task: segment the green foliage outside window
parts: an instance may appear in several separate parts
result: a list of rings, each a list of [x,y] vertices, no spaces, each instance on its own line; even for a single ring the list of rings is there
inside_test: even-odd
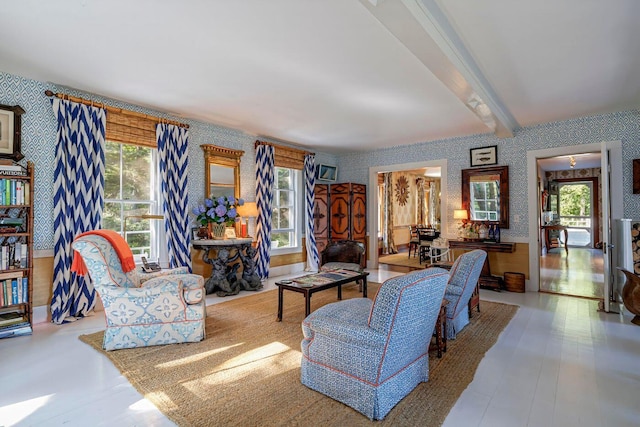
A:
[[[102,224],[103,228],[124,233],[124,221],[127,216],[139,216],[152,212],[155,205],[152,195],[153,187],[152,182],[154,174],[153,170],[154,166],[152,148],[143,147],[107,141],[105,148],[105,181],[104,185],[105,197]],[[126,239],[134,254],[145,254],[150,255],[152,246],[151,237],[151,225],[149,220],[138,218],[127,218],[126,225]]]

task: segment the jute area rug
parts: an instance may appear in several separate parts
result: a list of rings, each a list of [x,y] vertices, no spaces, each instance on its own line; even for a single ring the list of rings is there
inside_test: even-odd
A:
[[[283,322],[276,322],[277,306],[277,291],[271,290],[207,307],[206,339],[201,342],[105,352],[101,350],[103,332],[80,336],[80,339],[108,357],[139,392],[152,402],[169,418],[181,426],[260,426],[264,425],[319,426],[358,426],[375,424],[354,410],[300,384],[300,343],[302,339],[301,322],[304,317],[304,299],[302,294],[285,292]],[[430,381],[421,384],[395,407],[380,424],[398,426],[440,426],[461,393],[472,380],[477,366],[485,353],[496,341],[498,336],[516,312],[516,306],[482,301],[480,313],[475,312],[469,325],[453,340],[448,341],[448,350],[440,360],[433,351],[430,360]],[[336,291],[329,290],[313,294],[312,310],[336,300]],[[343,299],[359,297],[356,285],[343,288]],[[373,296],[379,285],[370,283],[368,295]]]
[[[383,255],[379,257],[379,264],[386,264],[396,266],[408,267],[411,270],[419,269],[423,269],[429,266],[428,261],[424,264],[420,264],[419,260],[419,256],[413,256],[409,257],[407,252],[400,252],[400,253],[389,255]]]

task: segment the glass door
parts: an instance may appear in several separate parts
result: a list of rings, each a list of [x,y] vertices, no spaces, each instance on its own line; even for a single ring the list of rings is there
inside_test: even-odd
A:
[[[594,244],[593,215],[593,186],[591,181],[581,182],[559,183],[559,192],[558,196],[559,216],[560,224],[567,227],[568,233],[568,246],[592,248]],[[563,233],[560,233],[560,238],[564,239]]]

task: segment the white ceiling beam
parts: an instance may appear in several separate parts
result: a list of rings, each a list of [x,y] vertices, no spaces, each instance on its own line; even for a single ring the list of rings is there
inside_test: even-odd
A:
[[[359,0],[373,16],[411,52],[468,108],[498,137],[513,137],[513,130],[519,125],[497,96],[457,34],[434,0],[386,0],[375,5],[369,0]]]

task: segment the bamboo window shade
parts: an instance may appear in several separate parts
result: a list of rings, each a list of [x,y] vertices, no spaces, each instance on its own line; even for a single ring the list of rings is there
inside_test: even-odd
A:
[[[270,145],[274,147],[274,165],[279,167],[303,170],[304,168],[304,160],[305,156],[313,153],[298,149],[274,144],[272,143],[260,141],[256,141],[255,146],[264,145]]]
[[[79,103],[104,108],[106,112],[105,138],[111,141],[148,147],[157,149],[156,130],[157,123],[166,123],[188,128],[190,126],[178,122],[133,111],[110,106],[97,102],[59,93],[55,94],[48,90],[44,92],[48,96],[53,96]]]

